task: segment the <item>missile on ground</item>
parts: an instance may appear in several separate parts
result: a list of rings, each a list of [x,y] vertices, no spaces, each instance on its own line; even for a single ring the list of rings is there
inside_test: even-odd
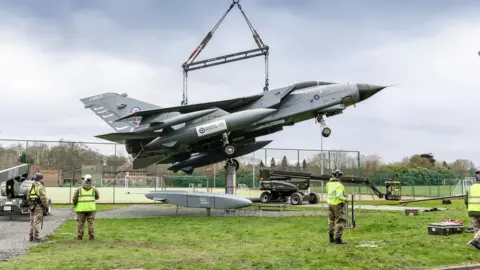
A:
[[[188,113],[183,114],[166,119],[166,113],[159,116],[155,115],[154,117],[149,117],[141,120],[141,124],[146,126],[141,126],[135,129],[133,132],[140,133],[142,132],[156,130],[172,126],[179,124],[202,117],[208,114],[215,112],[218,108],[212,108],[214,109],[209,109]]]
[[[276,111],[276,109],[271,109],[261,108],[259,109],[252,109],[236,112],[220,118],[220,119],[203,123],[199,125],[190,127],[186,129],[182,128],[169,133],[163,137],[158,137],[145,145],[145,149],[149,149],[156,148],[162,145],[166,147],[173,147],[177,142],[186,143],[191,143],[198,139],[202,139],[207,138],[227,132],[240,129],[250,125],[262,119]]]
[[[223,147],[219,147],[209,151],[200,153],[196,155],[192,155],[189,159],[175,163],[167,169],[176,173],[179,170],[181,170],[188,174],[192,173],[194,168],[205,166],[214,163],[224,161],[225,159]],[[242,156],[260,149],[272,142],[272,140],[267,140],[250,143],[236,143],[236,156]]]
[[[181,190],[171,191],[165,191],[150,191],[145,194],[146,198],[156,201],[163,201],[167,203],[188,207],[197,208],[224,209],[233,209],[247,207],[253,203],[249,199],[231,194],[227,194],[211,192],[195,192]]]

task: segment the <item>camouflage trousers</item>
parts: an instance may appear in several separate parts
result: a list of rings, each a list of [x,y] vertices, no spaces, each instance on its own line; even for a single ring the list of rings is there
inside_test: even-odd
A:
[[[479,242],[480,242],[480,216],[472,216],[471,218],[473,230],[474,232],[474,236],[473,238]]]
[[[95,211],[91,212],[77,212],[77,239],[80,240],[83,238],[85,221],[87,220],[88,227],[88,231],[89,239],[92,240],[95,238],[94,227]]]
[[[335,231],[335,238],[341,238],[343,233],[344,228],[346,221],[344,207],[343,207],[339,205],[329,205],[328,210],[328,230],[329,234],[334,234]]]
[[[31,209],[30,212],[30,227],[29,234],[30,238],[39,239],[39,235],[41,228],[41,224],[44,217],[44,208],[40,205],[36,205],[33,211]]]

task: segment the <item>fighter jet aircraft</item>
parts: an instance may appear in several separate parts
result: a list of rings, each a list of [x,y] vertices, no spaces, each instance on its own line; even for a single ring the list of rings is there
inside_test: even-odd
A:
[[[290,126],[306,120],[313,119],[323,127],[322,134],[325,138],[331,135],[331,130],[326,125],[324,118],[340,114],[348,107],[365,100],[387,87],[370,84],[346,84],[317,81],[306,81],[267,91],[259,94],[218,101],[164,108],[128,97],[127,94],[105,93],[81,99],[86,108],[90,109],[117,132],[95,136],[95,137],[126,145],[126,151],[135,158],[133,165],[134,169],[143,168],[153,164],[172,164],[169,170],[176,172],[180,170],[190,174],[197,168],[226,160],[238,169],[238,162],[235,158],[258,150],[269,144],[271,140],[256,141],[256,138],[283,130],[284,126]]]

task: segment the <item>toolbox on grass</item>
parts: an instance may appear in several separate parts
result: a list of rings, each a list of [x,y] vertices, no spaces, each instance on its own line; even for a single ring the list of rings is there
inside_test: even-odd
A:
[[[428,233],[432,235],[448,235],[462,233],[464,228],[463,224],[461,224],[453,222],[440,222],[438,223],[430,223],[428,226]]]

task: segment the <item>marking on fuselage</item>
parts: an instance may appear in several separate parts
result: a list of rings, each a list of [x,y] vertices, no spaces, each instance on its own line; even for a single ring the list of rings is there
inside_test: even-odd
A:
[[[128,126],[125,126],[121,127],[116,127],[116,130],[122,130],[128,128]]]
[[[225,120],[221,120],[219,121],[218,121],[199,126],[196,127],[197,135],[199,137],[208,135],[214,133],[222,131],[227,129]]]
[[[92,109],[96,111],[104,108],[103,105],[102,107],[94,108]]]

